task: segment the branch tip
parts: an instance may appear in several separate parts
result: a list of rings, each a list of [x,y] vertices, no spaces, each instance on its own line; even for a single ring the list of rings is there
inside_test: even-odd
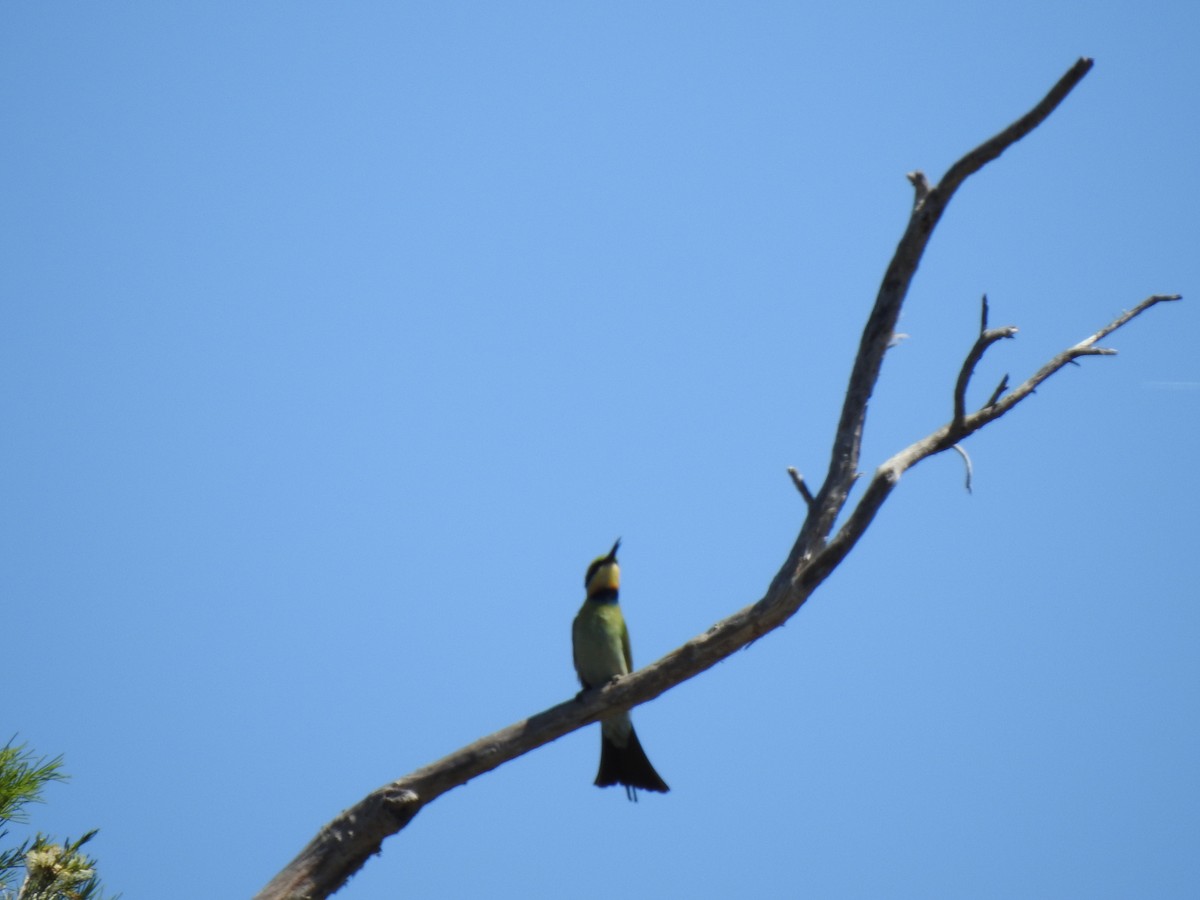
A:
[[[944,193],[947,202],[964,180],[998,157],[1008,148],[1037,128],[1071,92],[1086,75],[1093,65],[1091,58],[1082,57],[1078,60],[1059,80],[1036,106],[1002,131],[972,150],[952,165],[939,182],[937,188],[940,193]]]
[[[926,198],[931,191],[931,187],[925,174],[919,170],[915,170],[906,174],[906,178],[914,188],[914,207],[919,206]]]
[[[996,404],[1002,394],[1007,390],[1009,383],[1009,374],[1005,373],[1000,382],[990,396],[984,408],[991,408]]]
[[[805,482],[802,475],[793,467],[788,467],[787,471],[794,485],[805,501],[808,507],[812,507],[815,503],[815,499]]]
[[[963,459],[965,470],[965,487],[968,494],[973,493],[972,486],[973,467],[971,459],[968,453],[958,442],[951,446]]]

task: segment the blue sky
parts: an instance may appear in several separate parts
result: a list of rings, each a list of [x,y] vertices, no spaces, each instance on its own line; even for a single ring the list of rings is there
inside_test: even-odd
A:
[[[345,898],[504,896],[628,897],[1185,897],[1200,879],[1200,618],[1194,569],[1200,370],[1196,362],[1200,121],[1200,8],[1191,3],[788,3],[6,3],[0,9],[1,308],[0,594],[9,613],[0,726],[49,756],[63,752],[73,782],[52,788],[33,825],[62,835],[100,827],[95,846],[107,884],[130,898],[249,897],[333,815],[379,785],[574,694],[568,635],[588,561],[623,536],[624,601],[637,662],[646,664],[762,594],[793,540],[803,512],[785,467],[819,482],[857,337],[912,200],[903,174],[919,167],[931,176],[1030,107],[1081,54],[1098,64],[1052,119],[960,190],[925,255],[869,417],[864,469],[942,424],[987,291],[994,323],[1021,327],[980,367],[977,404],[1005,371],[1017,379],[1151,293],[1184,293],[1106,341],[1121,354],[1065,370],[1010,416],[970,440],[976,492],[966,495],[958,457],[937,457],[908,474],[860,546],[789,626],[634,713],[644,745],[673,792],[633,805],[593,786],[599,733],[577,732],[438,800],[342,891]]]

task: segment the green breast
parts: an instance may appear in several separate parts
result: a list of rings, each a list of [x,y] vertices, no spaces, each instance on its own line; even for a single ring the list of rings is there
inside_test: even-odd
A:
[[[626,639],[626,626],[619,606],[614,603],[599,603],[587,601],[574,620],[573,635],[575,666],[580,679],[590,687],[600,686],[615,676],[628,674],[625,649]]]

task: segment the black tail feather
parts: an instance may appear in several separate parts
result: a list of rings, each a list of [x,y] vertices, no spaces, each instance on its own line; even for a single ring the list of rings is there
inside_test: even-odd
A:
[[[645,753],[635,733],[631,728],[626,746],[622,747],[618,745],[602,732],[602,749],[599,769],[595,782],[596,786],[605,787],[619,784],[625,786],[628,799],[636,801],[636,789],[662,793],[668,792],[669,788],[653,767]]]

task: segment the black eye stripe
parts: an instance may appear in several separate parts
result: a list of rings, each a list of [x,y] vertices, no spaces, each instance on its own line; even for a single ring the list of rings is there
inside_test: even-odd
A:
[[[601,565],[602,560],[597,560],[589,565],[585,578],[585,589],[590,582],[593,576]]]

